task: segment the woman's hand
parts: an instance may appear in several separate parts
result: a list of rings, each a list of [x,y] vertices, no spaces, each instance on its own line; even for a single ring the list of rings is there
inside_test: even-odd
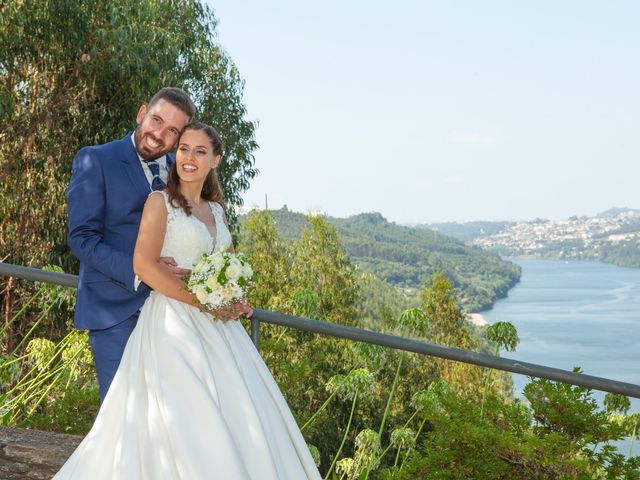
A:
[[[214,317],[215,318],[222,321],[228,321],[235,320],[242,316],[250,319],[253,314],[253,309],[246,304],[244,300],[238,300],[230,305],[216,309],[211,312]]]

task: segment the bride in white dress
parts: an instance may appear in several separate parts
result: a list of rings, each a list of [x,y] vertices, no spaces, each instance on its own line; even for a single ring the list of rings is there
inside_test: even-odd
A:
[[[185,129],[178,144],[175,166],[167,190],[150,195],[144,210],[134,256],[134,267],[139,277],[154,289],[142,309],[136,326],[129,339],[118,370],[91,430],[54,479],[119,480],[167,480],[320,479],[319,473],[298,427],[278,387],[241,324],[231,319],[251,310],[242,303],[214,315],[231,321],[216,320],[193,305],[194,296],[185,290],[181,281],[158,263],[160,257],[173,257],[179,266],[190,268],[200,256],[216,247],[231,248],[231,238],[220,203],[221,193],[214,170],[221,158],[221,143],[216,131],[204,124],[194,124]],[[177,191],[181,202],[170,201]]]

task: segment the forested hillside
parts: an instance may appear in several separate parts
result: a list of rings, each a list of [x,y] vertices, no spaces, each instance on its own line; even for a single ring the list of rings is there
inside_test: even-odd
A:
[[[497,254],[486,252],[476,247],[471,247],[455,239],[428,229],[402,226],[389,222],[380,213],[365,213],[346,218],[327,217],[328,222],[336,227],[346,250],[358,267],[371,272],[391,285],[408,289],[418,289],[428,282],[435,271],[442,270],[458,290],[464,307],[469,311],[479,311],[490,307],[495,300],[505,296],[508,290],[520,279],[520,268],[514,264],[501,260]],[[287,240],[299,239],[305,225],[305,215],[284,208],[273,212],[280,235]]]

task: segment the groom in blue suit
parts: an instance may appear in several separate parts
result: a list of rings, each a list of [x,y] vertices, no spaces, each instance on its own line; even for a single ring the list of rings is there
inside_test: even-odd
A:
[[[137,128],[120,139],[101,145],[86,147],[79,150],[73,161],[72,176],[67,192],[69,233],[68,242],[73,253],[80,261],[79,280],[74,324],[77,328],[88,329],[98,378],[101,403],[105,396],[117,369],[128,338],[136,323],[140,309],[150,292],[149,287],[137,280],[133,271],[132,258],[143,208],[149,193],[165,185],[169,169],[175,160],[171,152],[184,128],[195,116],[195,106],[187,94],[178,88],[168,87],[160,90],[147,105],[141,106],[136,117]],[[163,259],[166,267],[180,277],[189,272],[176,267],[173,259]]]

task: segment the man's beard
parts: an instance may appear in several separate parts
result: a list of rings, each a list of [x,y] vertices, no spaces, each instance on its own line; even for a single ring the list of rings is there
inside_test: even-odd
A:
[[[150,161],[155,160],[165,155],[171,150],[169,149],[165,149],[158,152],[150,153],[146,152],[142,149],[143,141],[143,136],[150,136],[149,134],[142,134],[139,129],[135,129],[134,134],[135,147],[139,156],[146,161]],[[157,143],[163,143],[158,141],[155,137],[151,136]]]

